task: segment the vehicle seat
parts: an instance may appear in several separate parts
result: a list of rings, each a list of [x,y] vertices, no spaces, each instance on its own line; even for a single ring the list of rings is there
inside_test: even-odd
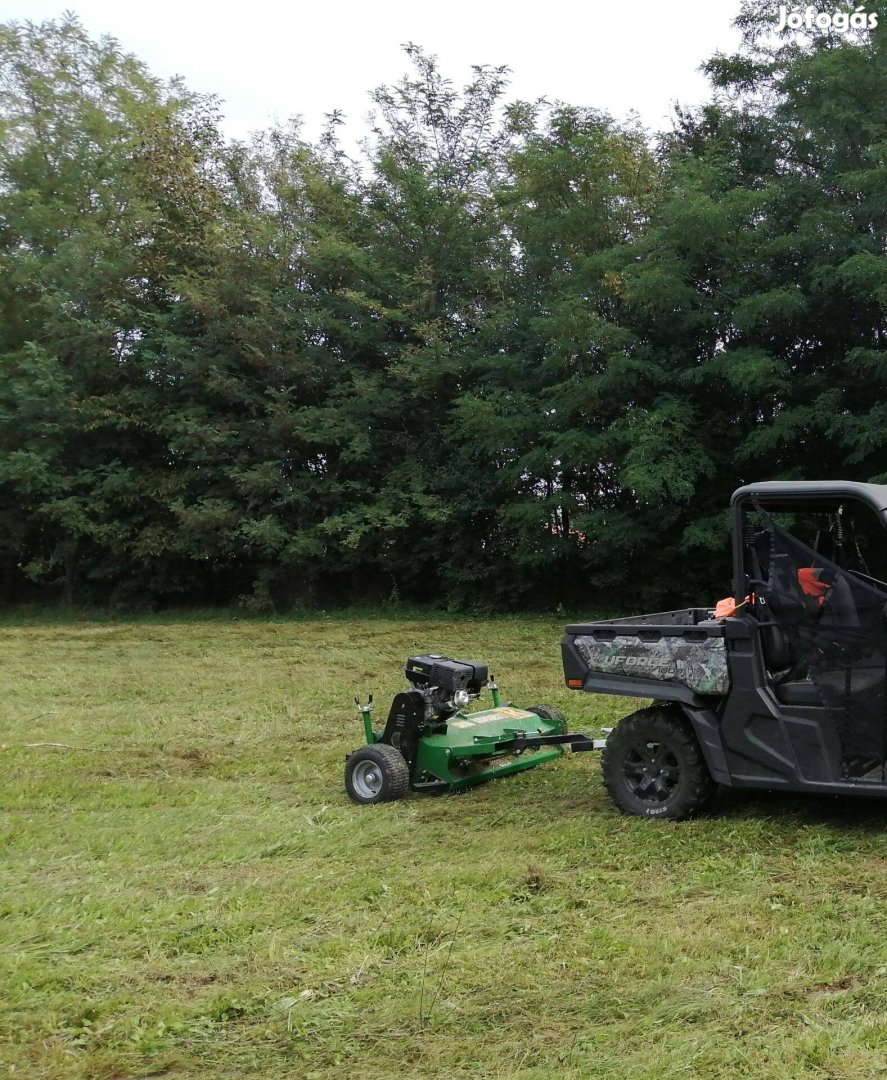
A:
[[[805,706],[820,707],[824,704],[820,687],[826,690],[833,689],[837,695],[843,693],[846,686],[846,672],[842,669],[834,669],[830,671],[820,671],[814,679],[795,680],[774,685],[773,690],[778,700],[784,704]],[[850,690],[852,694],[883,692],[886,676],[883,662],[879,660],[868,665],[862,660],[850,669]]]
[[[763,597],[770,620],[761,624],[761,642],[765,665],[771,676],[778,677],[778,673],[805,674],[806,668],[798,670],[799,660],[797,636],[792,630],[803,623],[805,616],[804,598],[800,586],[792,573],[781,568],[773,568],[762,586]]]
[[[788,568],[777,565],[772,572],[765,591],[771,614],[777,624],[762,627],[762,643],[766,666],[775,683],[793,687],[785,692],[791,701],[778,695],[785,703],[816,704],[818,700],[815,686],[810,690],[806,678],[810,664],[819,657],[818,638],[823,635],[839,641],[848,633],[853,634],[859,628],[859,618],[852,590],[844,577],[829,570],[812,567]]]
[[[818,686],[809,679],[774,684],[773,690],[777,698],[781,703],[792,706],[821,707],[823,704]]]
[[[788,636],[780,626],[772,623],[762,625],[760,629],[761,641],[764,660],[767,670],[771,675],[792,668],[796,661],[797,657],[791,641]]]

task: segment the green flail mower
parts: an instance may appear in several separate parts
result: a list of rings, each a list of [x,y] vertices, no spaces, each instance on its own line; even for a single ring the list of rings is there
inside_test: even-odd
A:
[[[355,698],[364,727],[367,744],[346,757],[345,784],[348,795],[355,803],[370,804],[401,798],[409,790],[431,792],[454,792],[494,779],[529,769],[560,756],[568,746],[575,751],[601,749],[603,742],[584,735],[568,733],[563,715],[550,705],[534,705],[524,710],[501,702],[499,689],[489,674],[487,665],[435,655],[409,657],[404,671],[410,688],[394,697],[383,732],[374,731],[372,695],[365,705]],[[463,711],[486,690],[492,695],[492,708],[468,712]]]

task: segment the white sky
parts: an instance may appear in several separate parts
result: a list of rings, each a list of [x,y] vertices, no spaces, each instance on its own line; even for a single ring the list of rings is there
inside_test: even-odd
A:
[[[339,108],[350,118],[346,136],[356,140],[364,134],[369,89],[400,78],[409,65],[399,46],[411,40],[439,56],[444,71],[459,85],[468,79],[472,63],[508,64],[513,70],[510,98],[545,98],[604,109],[621,119],[634,109],[653,131],[667,126],[673,102],[695,104],[706,98],[706,81],[697,68],[715,50],[732,51],[739,42],[730,22],[739,10],[739,0],[552,0],[522,7],[519,0],[337,0],[305,0],[283,4],[268,0],[199,2],[190,0],[0,0],[0,21],[57,19],[67,7],[76,13],[90,34],[110,33],[161,77],[182,74],[190,88],[222,97],[226,132],[235,137],[300,114],[309,138],[320,132],[324,113]]]

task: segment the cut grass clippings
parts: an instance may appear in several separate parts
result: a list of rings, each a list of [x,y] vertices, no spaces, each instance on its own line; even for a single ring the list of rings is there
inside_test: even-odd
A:
[[[887,1074],[887,803],[726,792],[700,821],[675,824],[622,818],[604,797],[595,756],[583,753],[451,798],[411,796],[398,803],[362,808],[347,802],[342,786],[343,758],[363,740],[352,696],[373,691],[383,716],[408,654],[431,650],[488,661],[508,701],[556,704],[574,729],[596,733],[636,706],[631,701],[572,693],[564,689],[558,647],[563,620],[351,616],[347,614],[269,619],[182,615],[135,620],[29,615],[0,624],[0,840],[2,844],[0,1074],[23,1078],[226,1077],[470,1078],[665,1080],[669,1077],[862,1080]]]

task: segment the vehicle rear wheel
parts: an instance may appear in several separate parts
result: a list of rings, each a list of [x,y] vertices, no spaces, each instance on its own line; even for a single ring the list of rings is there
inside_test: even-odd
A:
[[[377,743],[360,749],[348,756],[345,767],[345,785],[347,793],[354,803],[371,804],[394,800],[403,796],[409,788],[409,768],[402,754],[390,745]]]
[[[605,786],[614,803],[623,813],[650,818],[684,819],[697,813],[715,794],[717,786],[711,777],[692,727],[682,714],[666,709],[654,707],[638,711],[623,719],[608,737],[602,756],[602,772]]]

